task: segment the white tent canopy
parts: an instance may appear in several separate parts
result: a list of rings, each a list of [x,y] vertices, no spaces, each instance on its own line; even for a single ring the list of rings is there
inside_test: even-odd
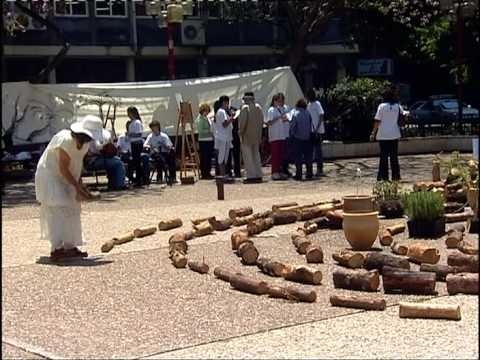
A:
[[[205,78],[154,82],[75,84],[31,84],[26,82],[2,83],[2,132],[14,125],[13,139],[14,144],[37,143],[47,142],[58,131],[69,126],[69,124],[88,114],[99,115],[105,119],[110,105],[109,116],[113,115],[114,104],[116,104],[115,129],[117,134],[125,132],[125,125],[127,120],[126,109],[130,106],[137,106],[145,126],[153,119],[160,121],[164,130],[171,135],[175,135],[175,126],[177,119],[178,105],[180,101],[187,101],[191,103],[195,118],[200,103],[207,102],[213,109],[213,104],[222,94],[230,97],[232,106],[239,108],[244,92],[253,91],[257,101],[266,111],[274,94],[280,92],[285,94],[287,104],[294,104],[303,94],[298,82],[289,67],[280,68]],[[106,128],[111,131],[112,125],[108,121]]]

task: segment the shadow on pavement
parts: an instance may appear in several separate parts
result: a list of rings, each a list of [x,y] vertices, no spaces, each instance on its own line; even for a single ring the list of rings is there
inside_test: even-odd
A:
[[[101,257],[74,258],[57,261],[55,262],[50,260],[50,257],[46,256],[42,256],[36,260],[36,264],[49,265],[60,266],[75,267],[73,266],[80,267],[89,267],[100,266],[109,264],[114,262],[111,260],[105,260]]]

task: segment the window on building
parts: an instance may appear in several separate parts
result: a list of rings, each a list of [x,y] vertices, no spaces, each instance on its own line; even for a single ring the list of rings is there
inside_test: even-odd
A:
[[[54,12],[55,16],[88,16],[88,6],[87,1],[75,0],[54,0]]]
[[[127,16],[127,4],[126,0],[95,0],[95,8],[96,16],[118,16],[123,17]]]

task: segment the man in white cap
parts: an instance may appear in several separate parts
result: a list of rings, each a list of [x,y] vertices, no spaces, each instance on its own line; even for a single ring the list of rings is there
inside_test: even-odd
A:
[[[125,179],[126,171],[125,166],[120,158],[114,152],[113,154],[102,150],[115,147],[111,146],[111,135],[107,130],[103,129],[103,125],[101,119],[96,116],[88,115],[82,121],[95,129],[94,131],[95,141],[91,141],[85,161],[88,170],[103,170],[107,171],[108,185],[109,190],[124,190],[128,188],[125,183]]]
[[[36,199],[40,204],[40,214],[41,238],[49,240],[51,244],[51,259],[55,261],[71,257],[85,257],[89,255],[79,250],[78,246],[84,245],[80,218],[81,210],[80,201],[93,199],[95,197],[82,185],[81,176],[84,157],[88,150],[88,145],[93,139],[98,138],[99,134],[95,121],[86,121],[73,123],[70,130],[64,129],[54,135],[38,162],[35,178]]]

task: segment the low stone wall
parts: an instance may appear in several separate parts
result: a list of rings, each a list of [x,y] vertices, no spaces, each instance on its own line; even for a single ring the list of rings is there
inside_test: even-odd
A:
[[[473,136],[437,136],[433,137],[426,137],[404,138],[400,140],[399,147],[399,155],[418,154],[434,154],[442,151],[445,152],[459,151],[461,152],[472,153],[472,142]],[[358,157],[373,157],[379,155],[379,147],[377,142],[345,144],[341,142],[323,142],[323,155],[325,159],[353,158]]]

